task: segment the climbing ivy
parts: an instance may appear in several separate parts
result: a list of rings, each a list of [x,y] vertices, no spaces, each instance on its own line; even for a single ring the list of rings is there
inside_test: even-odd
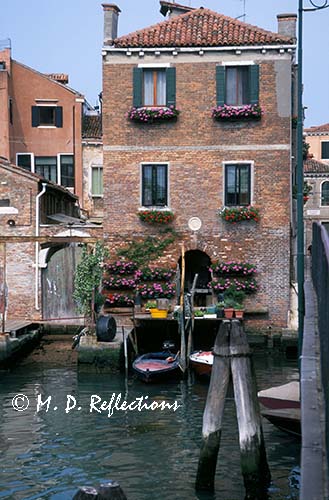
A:
[[[87,318],[92,318],[93,312],[92,302],[94,301],[94,306],[101,305],[104,301],[104,297],[101,295],[100,290],[103,272],[103,264],[104,258],[109,258],[108,250],[100,243],[96,243],[96,245],[91,249],[86,246],[83,248],[81,260],[76,269],[74,283],[74,289],[73,298],[77,305],[78,310]]]
[[[136,263],[140,266],[144,266],[161,256],[166,248],[175,241],[176,235],[174,231],[167,231],[163,237],[148,236],[142,240],[134,240],[129,243],[126,247],[118,251],[117,254],[122,257],[124,257]]]

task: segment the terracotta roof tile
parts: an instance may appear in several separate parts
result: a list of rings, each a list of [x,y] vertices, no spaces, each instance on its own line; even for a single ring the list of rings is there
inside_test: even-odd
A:
[[[149,47],[200,47],[223,46],[266,45],[294,43],[294,39],[279,34],[271,32],[215,12],[208,9],[200,8],[172,18],[141,30],[122,36],[114,40],[114,46],[118,48]]]
[[[82,138],[93,138],[102,139],[102,119],[101,115],[84,115],[82,122]]]
[[[318,161],[314,159],[307,159],[304,163],[304,173],[329,173],[329,163]]]
[[[323,133],[327,132],[329,135],[329,123],[328,123],[318,126],[314,126],[305,129],[305,133],[308,134],[319,133]]]

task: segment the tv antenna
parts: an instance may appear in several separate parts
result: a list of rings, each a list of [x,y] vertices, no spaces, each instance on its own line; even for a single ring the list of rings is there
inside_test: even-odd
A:
[[[244,23],[246,20],[246,0],[241,0],[243,3],[243,14],[235,18],[238,19],[243,19]]]

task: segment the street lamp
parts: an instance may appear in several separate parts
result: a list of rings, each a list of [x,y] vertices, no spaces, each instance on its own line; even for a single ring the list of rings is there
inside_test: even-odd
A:
[[[322,4],[318,4],[313,0],[308,0],[312,6],[311,8],[303,8],[303,0],[299,0],[298,15],[298,77],[297,84],[298,104],[297,127],[297,170],[296,174],[297,192],[297,271],[298,293],[298,339],[299,357],[302,352],[303,334],[305,309],[304,292],[304,242],[303,197],[304,175],[303,168],[303,109],[302,86],[302,66],[303,46],[302,42],[303,20],[303,12],[310,12],[324,9],[329,7],[329,0],[322,0]]]

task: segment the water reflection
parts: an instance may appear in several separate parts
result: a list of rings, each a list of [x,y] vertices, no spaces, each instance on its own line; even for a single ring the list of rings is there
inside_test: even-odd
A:
[[[231,397],[226,401],[222,437],[216,479],[216,493],[212,495],[196,495],[194,488],[201,437],[202,417],[208,385],[197,383],[180,382],[176,384],[148,386],[132,379],[127,386],[122,376],[97,373],[77,373],[75,369],[59,367],[48,369],[37,365],[22,366],[1,377],[0,400],[2,411],[0,415],[0,499],[43,499],[62,500],[71,499],[79,485],[94,485],[109,479],[116,479],[121,485],[129,500],[188,500],[243,500],[244,490],[241,476],[238,439],[234,401]],[[263,420],[265,441],[273,482],[269,495],[272,500],[298,498],[299,443],[294,438],[284,434]],[[106,413],[90,412],[90,397],[95,393],[108,402],[114,392],[129,401],[142,396],[154,401],[178,402],[181,406],[177,411],[115,411],[109,419]],[[297,375],[296,363],[264,356],[256,357],[255,362],[259,388],[284,383]],[[27,394],[31,406],[24,412],[14,412],[11,403],[13,396],[19,393]],[[49,411],[36,411],[37,394],[42,394],[43,400],[52,395]],[[65,414],[66,398],[69,393],[77,399],[77,407]]]

